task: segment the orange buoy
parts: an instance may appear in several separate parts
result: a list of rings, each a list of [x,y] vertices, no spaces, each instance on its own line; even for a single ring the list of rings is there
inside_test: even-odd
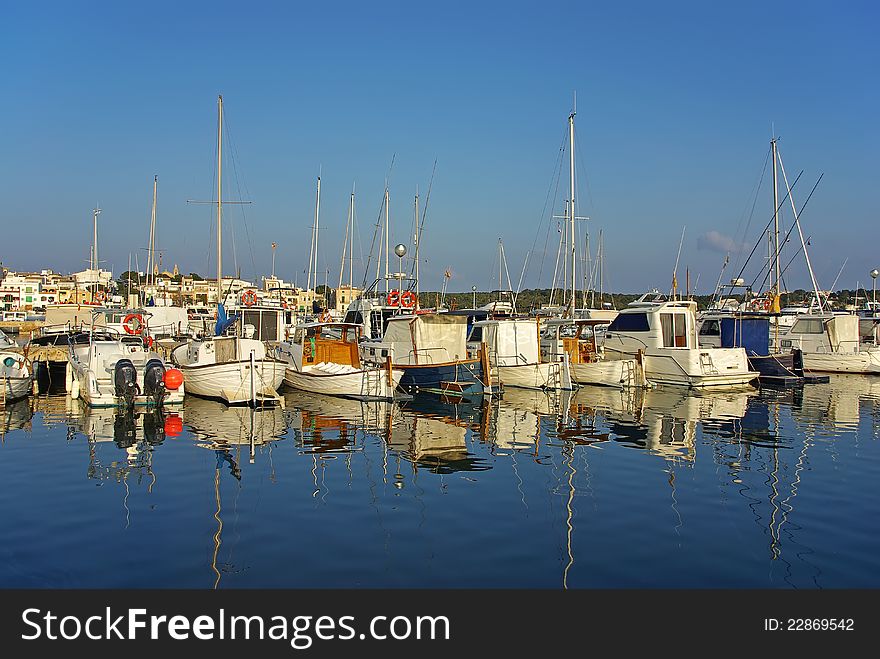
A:
[[[166,371],[163,377],[163,381],[167,389],[173,391],[178,389],[183,382],[183,373],[177,369],[172,368]]]

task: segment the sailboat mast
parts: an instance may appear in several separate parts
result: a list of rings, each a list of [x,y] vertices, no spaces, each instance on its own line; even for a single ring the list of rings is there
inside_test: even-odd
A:
[[[354,184],[350,202],[351,208],[351,225],[349,237],[349,286],[350,290],[353,290],[353,240],[355,216],[354,203],[355,205],[355,197]]]
[[[419,265],[419,239],[420,235],[419,214],[419,196],[417,191],[415,195],[414,204],[415,220],[414,224],[415,228],[414,240],[415,244],[414,256],[415,260],[416,296],[416,303],[418,306],[418,300],[420,292]]]
[[[384,227],[385,257],[385,287],[387,292],[388,288],[389,266],[389,203],[389,191],[386,186],[385,193],[385,223]]]
[[[157,175],[154,175],[153,197],[152,202],[150,230],[150,234],[148,246],[148,264],[147,281],[154,284],[155,280],[153,276],[153,269],[155,261],[155,235],[157,204]]]
[[[222,95],[218,95],[218,152],[217,175],[217,276],[218,295],[217,300],[218,304],[223,303],[222,284],[222,189],[222,128],[223,114]]]
[[[319,259],[318,255],[319,233],[319,222],[320,200],[321,178],[319,174],[317,181],[316,202],[314,240],[314,286],[317,290],[318,272],[318,263]]]
[[[576,111],[573,109],[569,117],[570,161],[570,180],[569,207],[571,258],[571,282],[572,286],[571,295],[571,313],[573,318],[575,313],[576,303],[576,252],[575,229],[576,206],[575,201],[575,166],[574,143],[574,119]]]
[[[97,295],[99,282],[100,281],[99,272],[98,247],[97,216],[102,210],[96,206],[93,212],[93,257],[95,277],[94,295],[96,295]],[[94,296],[93,295],[93,303],[94,301]]]
[[[779,237],[779,222],[778,213],[779,209],[778,194],[777,163],[777,141],[775,137],[771,140],[771,147],[773,163],[772,177],[774,213],[774,239],[773,243],[774,251],[774,267],[775,279],[773,287],[773,291],[774,295],[780,295],[780,288]]]
[[[345,266],[345,259],[348,248],[349,240],[349,232],[351,229],[351,220],[353,200],[353,194],[350,200],[345,231],[345,236],[343,242],[343,248],[340,266],[340,270],[338,287],[341,288],[343,283]]]

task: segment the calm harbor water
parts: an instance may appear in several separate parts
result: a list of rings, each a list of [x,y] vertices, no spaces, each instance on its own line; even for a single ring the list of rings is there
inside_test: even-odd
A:
[[[676,389],[624,392],[593,387],[558,395],[508,389],[500,401],[457,404],[426,396],[401,404],[368,404],[289,392],[283,409],[248,410],[188,397],[183,406],[164,415],[116,416],[113,410],[90,410],[62,395],[49,395],[0,407],[0,587],[51,588],[424,587],[877,588],[880,581],[880,377],[832,376],[830,383],[793,390],[755,390],[697,395]]]

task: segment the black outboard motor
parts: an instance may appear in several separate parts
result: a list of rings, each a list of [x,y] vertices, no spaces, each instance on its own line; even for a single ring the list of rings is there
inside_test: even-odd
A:
[[[165,367],[161,360],[157,359],[150,359],[147,363],[144,372],[144,394],[152,399],[157,407],[161,405],[165,396],[166,392],[164,381],[165,371]]]
[[[133,364],[130,359],[119,359],[116,364],[114,370],[114,383],[116,396],[122,398],[127,406],[130,407],[134,405],[135,398],[140,394],[140,389],[137,383],[137,372]]]

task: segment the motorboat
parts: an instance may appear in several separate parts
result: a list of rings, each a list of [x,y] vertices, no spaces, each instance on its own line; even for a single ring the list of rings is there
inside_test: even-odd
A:
[[[156,407],[182,403],[184,395],[183,375],[164,361],[160,354],[147,347],[142,337],[121,334],[110,329],[93,327],[88,331],[80,332],[69,337],[68,362],[66,377],[67,389],[73,398],[79,398],[90,407],[101,407],[147,405]]]
[[[31,393],[33,385],[33,369],[25,355],[13,349],[18,346],[0,329],[0,402],[7,402],[27,397]]]
[[[758,377],[758,372],[750,369],[745,348],[700,347],[697,339],[696,302],[689,300],[669,300],[654,291],[644,295],[624,308],[609,326],[605,334],[604,348],[606,357],[613,359],[641,359],[648,382],[697,388],[710,387],[735,387],[750,383]]]

